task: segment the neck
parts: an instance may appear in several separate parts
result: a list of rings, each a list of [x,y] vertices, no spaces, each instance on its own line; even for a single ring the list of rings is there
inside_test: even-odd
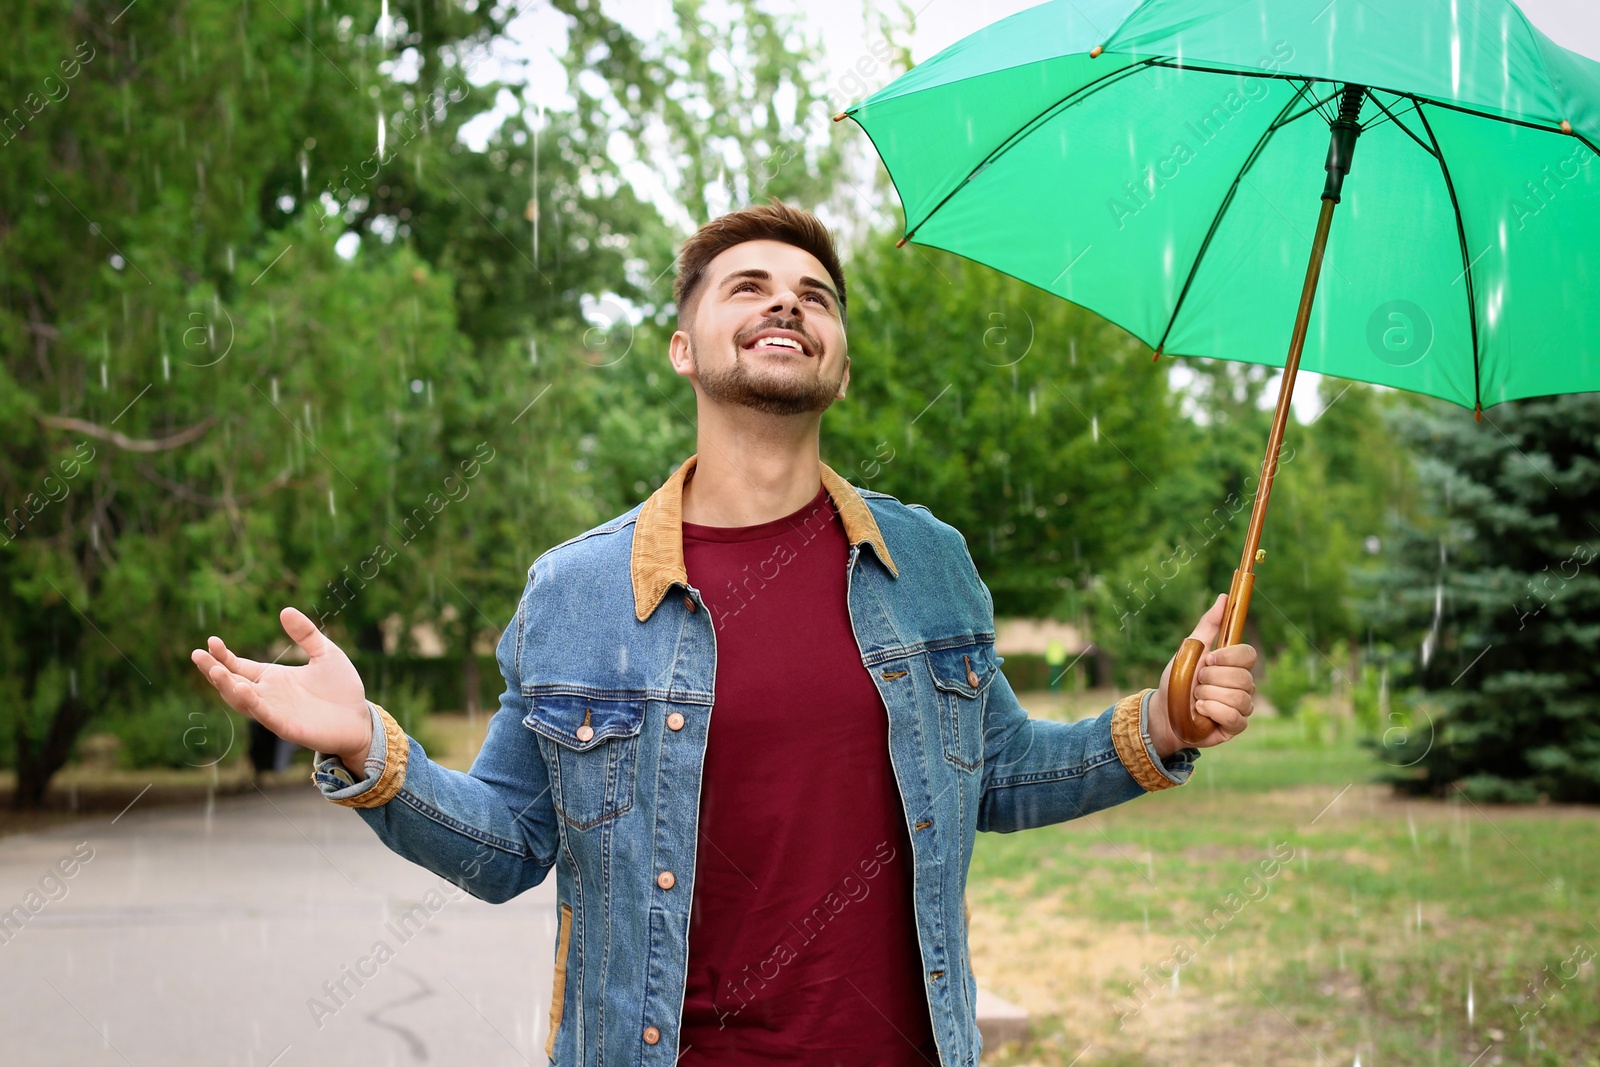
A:
[[[820,412],[791,416],[775,416],[747,409],[721,410],[701,404],[697,434],[697,462],[683,493],[683,521],[702,525],[728,527],[756,525],[792,514],[812,500],[822,483],[819,448]]]

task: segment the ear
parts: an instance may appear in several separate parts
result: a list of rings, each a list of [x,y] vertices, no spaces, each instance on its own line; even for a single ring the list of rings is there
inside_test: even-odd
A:
[[[689,335],[684,330],[677,330],[671,337],[669,343],[669,358],[674,371],[680,375],[688,377],[694,373],[695,369],[694,360],[690,351]]]
[[[845,358],[843,372],[839,388],[837,394],[837,399],[844,399],[849,385],[849,376],[850,360],[847,355]]]

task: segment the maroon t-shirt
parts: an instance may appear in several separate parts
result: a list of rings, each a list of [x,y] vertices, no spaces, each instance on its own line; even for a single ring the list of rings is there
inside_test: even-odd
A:
[[[888,754],[887,712],[856,646],[845,600],[849,543],[826,488],[791,516],[749,527],[729,528],[682,524],[687,576],[710,608],[717,641],[717,675],[703,776],[680,1063],[724,1067],[787,1064],[893,1067],[937,1065],[913,910],[912,860],[905,817]]]

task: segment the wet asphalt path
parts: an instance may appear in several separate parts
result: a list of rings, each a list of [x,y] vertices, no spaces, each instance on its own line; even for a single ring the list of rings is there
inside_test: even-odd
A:
[[[37,833],[0,838],[0,1063],[47,1067],[191,1065],[254,1067],[432,1064],[543,1065],[555,934],[554,879],[506,905],[480,902],[388,851],[352,810],[327,803],[309,782],[221,798],[205,806],[124,811]]]

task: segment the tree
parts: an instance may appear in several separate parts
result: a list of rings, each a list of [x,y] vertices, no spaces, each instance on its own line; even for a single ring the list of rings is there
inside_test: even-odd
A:
[[[240,7],[213,0],[181,7],[28,8],[17,20],[14,56],[3,77],[8,99],[22,100],[0,143],[0,410],[9,438],[0,457],[0,496],[8,519],[0,550],[0,752],[18,771],[17,805],[37,805],[89,719],[138,707],[191,672],[183,653],[219,624],[271,659],[278,606],[297,601],[369,649],[382,644],[378,623],[396,612],[442,620],[447,596],[473,630],[505,621],[519,589],[503,573],[593,514],[561,415],[575,368],[529,360],[542,337],[553,350],[586,331],[581,295],[626,277],[631,248],[616,235],[664,233],[652,210],[606,182],[605,153],[564,120],[539,128],[549,150],[535,195],[529,129],[513,123],[482,156],[466,151],[455,136],[465,120],[489,108],[499,87],[472,85],[475,49],[502,29],[510,9],[417,0],[385,20],[377,3],[329,3],[287,14],[272,5]],[[564,222],[519,245],[541,211]],[[536,417],[518,418],[547,385],[554,393]],[[470,506],[450,495],[480,475],[479,491]]]
[[[947,253],[910,246],[896,249],[890,235],[883,234],[856,251],[851,286],[852,389],[824,423],[824,459],[860,484],[929,506],[940,518],[962,530],[1001,614],[1076,614],[1083,589],[1156,527],[1153,489],[1167,480],[1178,462],[1175,406],[1162,371],[1152,367],[1143,346],[1116,327],[1054,296]]]
[[[1515,402],[1486,411],[1481,424],[1442,404],[1395,426],[1419,451],[1418,478],[1428,514],[1400,529],[1391,567],[1371,599],[1375,616],[1407,654],[1412,678],[1444,712],[1436,723],[1418,723],[1407,743],[1419,748],[1425,731],[1433,741],[1408,788],[1439,793],[1458,786],[1479,799],[1600,802],[1600,500],[1600,397],[1589,394]]]

